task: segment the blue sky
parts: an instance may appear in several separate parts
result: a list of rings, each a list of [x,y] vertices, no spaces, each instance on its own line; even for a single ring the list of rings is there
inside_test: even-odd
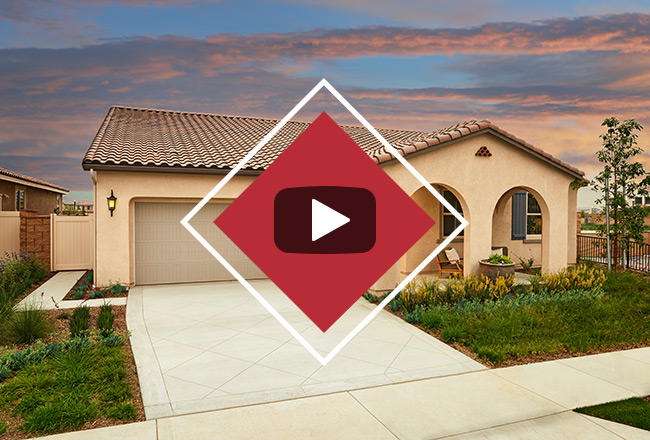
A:
[[[650,122],[650,85],[650,5],[642,1],[601,2],[581,1],[520,2],[491,0],[439,1],[286,1],[98,0],[35,0],[28,2],[0,1],[0,166],[70,187],[79,200],[91,189],[90,179],[79,164],[109,106],[118,104],[179,110],[280,117],[322,77],[327,77],[376,126],[432,130],[465,120],[487,118],[503,128],[593,175],[599,169],[593,155],[599,144],[600,124],[605,117],[634,118],[646,125]],[[582,191],[580,205],[590,204],[588,192]],[[642,147],[649,137],[641,136]]]

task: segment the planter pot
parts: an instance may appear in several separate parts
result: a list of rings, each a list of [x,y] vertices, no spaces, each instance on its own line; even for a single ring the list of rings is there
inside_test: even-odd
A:
[[[481,260],[479,263],[479,274],[484,275],[494,281],[495,281],[497,277],[502,276],[514,275],[515,269],[515,263],[507,264],[496,264],[488,263],[487,261]]]

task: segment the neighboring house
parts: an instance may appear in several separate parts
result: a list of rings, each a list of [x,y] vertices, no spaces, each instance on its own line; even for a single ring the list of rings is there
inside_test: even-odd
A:
[[[113,193],[117,200],[113,217],[103,202],[96,211],[95,281],[101,285],[113,280],[143,284],[227,280],[233,277],[178,223],[196,204],[280,121],[269,119],[117,107],[112,106],[83,160],[83,168],[90,171],[94,186],[94,201],[103,201]],[[488,257],[495,246],[507,246],[511,256],[527,258],[532,255],[544,271],[555,271],[576,261],[577,191],[572,183],[584,181],[584,173],[486,121],[469,121],[458,125],[431,132],[385,129],[378,130],[469,221],[469,226],[452,244],[464,258],[466,274],[477,271],[479,260]],[[341,126],[437,223],[409,252],[374,285],[375,289],[391,289],[407,273],[411,272],[456,226],[456,221],[429,192],[398,163],[364,127]],[[206,205],[191,222],[246,278],[259,278],[265,275],[211,222],[310,124],[292,121],[285,125],[257,157],[221,190],[214,202]],[[424,272],[435,273],[437,265],[433,261]],[[334,161],[323,151],[323,161]],[[409,226],[406,219],[396,228]]]
[[[56,185],[2,168],[0,168],[0,211],[18,211],[22,209],[26,209],[37,210],[39,215],[43,215],[50,214],[62,209],[62,197],[70,191],[66,188]]]
[[[64,204],[64,206],[66,210],[86,212],[92,212],[94,204],[90,201],[85,200],[81,201],[75,201],[71,204]]]

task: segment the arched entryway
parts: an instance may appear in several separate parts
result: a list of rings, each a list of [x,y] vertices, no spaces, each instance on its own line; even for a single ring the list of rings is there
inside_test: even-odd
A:
[[[498,252],[500,248],[507,248],[508,255],[514,262],[519,264],[521,260],[527,261],[532,258],[536,267],[542,267],[543,272],[548,270],[548,260],[549,210],[546,202],[539,192],[530,187],[520,186],[506,191],[497,202],[494,209],[492,219],[492,238],[491,243],[493,251]]]
[[[424,187],[421,187],[410,196],[436,223],[405,255],[401,261],[400,270],[403,275],[411,273],[432,252],[458,227],[459,221],[445,208],[443,204]],[[449,185],[440,183],[432,183],[433,188],[448,201],[466,220],[470,220],[469,208],[465,200],[459,192]],[[464,231],[449,244],[456,249],[462,258],[465,253],[465,236]],[[438,267],[435,259],[419,274],[433,276],[438,276]],[[409,219],[405,219],[406,225]]]

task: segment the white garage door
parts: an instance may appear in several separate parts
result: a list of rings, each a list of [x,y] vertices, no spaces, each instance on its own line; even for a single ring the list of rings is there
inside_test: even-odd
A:
[[[180,220],[194,207],[196,203],[135,202],[135,282],[140,285],[147,284],[179,283],[232,280],[233,276],[180,224]],[[213,222],[227,207],[228,203],[209,203],[201,209],[197,215],[190,222],[206,239],[219,252],[247,279],[266,278],[265,274],[258,269],[248,258]]]

